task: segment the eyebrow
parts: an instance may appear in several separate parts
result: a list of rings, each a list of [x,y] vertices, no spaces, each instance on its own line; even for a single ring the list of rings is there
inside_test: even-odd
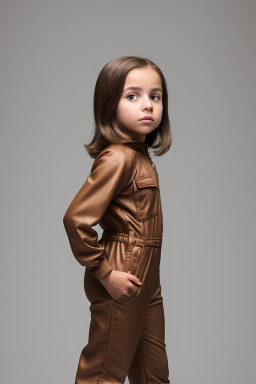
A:
[[[125,89],[124,89],[123,93],[124,92],[128,90],[140,90],[141,92],[142,88],[140,87],[132,86],[130,87],[129,87]],[[154,88],[150,91],[158,91],[162,92],[162,89],[157,87],[155,88]]]

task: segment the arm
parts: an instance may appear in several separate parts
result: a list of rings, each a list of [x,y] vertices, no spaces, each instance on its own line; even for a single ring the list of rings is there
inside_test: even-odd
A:
[[[106,251],[104,246],[98,242],[98,234],[92,227],[98,224],[111,202],[132,180],[133,160],[124,150],[116,148],[109,148],[101,152],[94,162],[91,171],[85,182],[72,201],[65,214],[63,220],[64,225],[70,244],[73,253],[78,262],[92,272],[96,278],[100,280],[113,270],[106,257]]]

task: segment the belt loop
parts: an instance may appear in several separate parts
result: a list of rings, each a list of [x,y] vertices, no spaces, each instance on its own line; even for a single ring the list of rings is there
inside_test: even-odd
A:
[[[134,235],[134,231],[130,230],[129,231],[128,241],[129,251],[132,251],[135,243]]]

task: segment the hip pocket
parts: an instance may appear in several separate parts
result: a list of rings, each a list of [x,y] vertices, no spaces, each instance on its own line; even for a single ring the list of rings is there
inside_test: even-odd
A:
[[[132,250],[128,248],[125,258],[126,260],[126,272],[130,273],[134,275],[141,280],[141,276],[142,278],[146,259],[145,256],[145,249],[143,246],[133,245]]]
[[[132,251],[128,244],[128,249],[126,250],[125,261],[126,268],[126,272],[130,273],[136,276],[136,277],[140,277],[138,275],[141,268],[142,258],[142,248],[141,246],[133,245],[132,247]]]

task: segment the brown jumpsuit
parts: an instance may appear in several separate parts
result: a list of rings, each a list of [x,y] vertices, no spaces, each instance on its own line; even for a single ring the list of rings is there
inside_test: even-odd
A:
[[[124,144],[111,144],[104,148],[94,161],[90,174],[66,211],[63,220],[73,254],[80,264],[85,266],[84,285],[85,293],[90,303],[91,320],[88,339],[88,343],[81,352],[76,375],[75,384],[123,384],[127,375],[131,384],[155,384],[170,383],[165,340],[165,323],[163,301],[160,282],[160,265],[163,223],[158,174],[151,159],[146,143],[132,141]],[[124,295],[116,300],[111,297],[100,280],[113,269],[134,274],[143,282],[141,286],[133,285],[134,289],[130,295]],[[98,234],[92,227],[99,223],[103,230],[102,238],[98,241]]]

